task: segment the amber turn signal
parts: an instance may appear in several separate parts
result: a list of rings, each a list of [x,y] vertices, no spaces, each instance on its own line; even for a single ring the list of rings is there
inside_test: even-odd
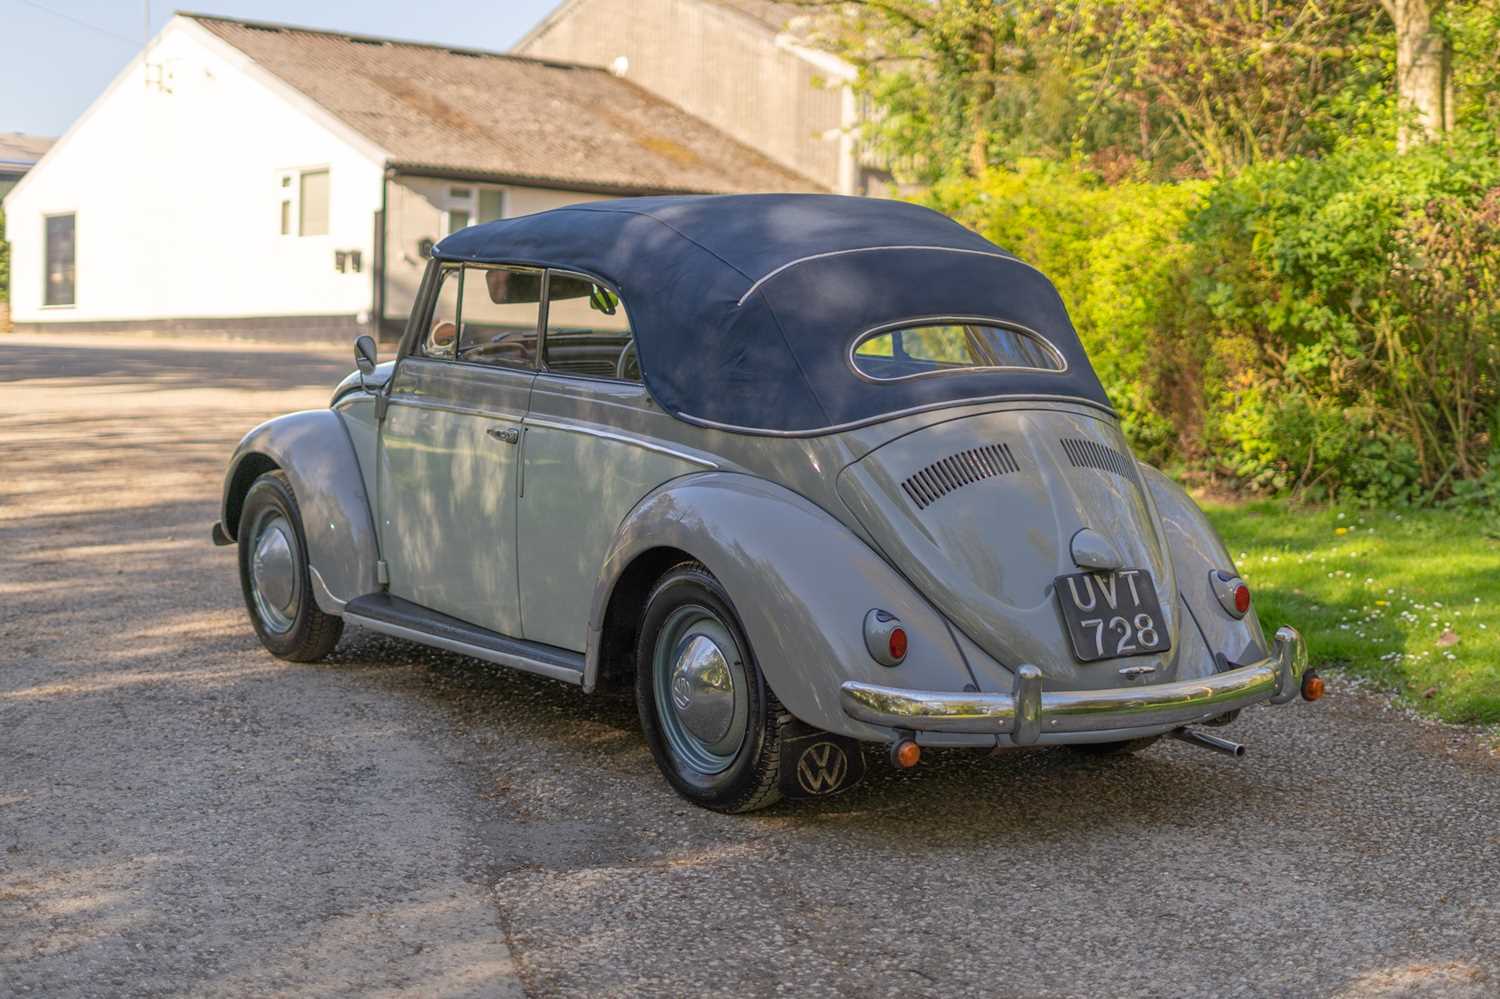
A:
[[[1301,697],[1308,702],[1319,700],[1325,693],[1325,681],[1314,671],[1310,671],[1304,676],[1301,687]]]
[[[891,759],[894,766],[901,769],[909,769],[916,766],[920,762],[921,754],[921,747],[914,741],[910,739],[903,739],[892,745],[891,752]]]

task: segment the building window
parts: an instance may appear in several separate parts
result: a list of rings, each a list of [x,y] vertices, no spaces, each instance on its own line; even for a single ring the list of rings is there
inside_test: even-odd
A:
[[[444,209],[445,236],[473,224],[488,222],[504,217],[505,201],[504,188],[456,186],[447,188]]]
[[[278,226],[281,235],[320,236],[329,234],[330,198],[330,174],[327,168],[306,171],[289,171],[279,175]]]
[[[49,216],[45,218],[45,277],[44,304],[48,306],[71,306],[75,304],[76,284],[75,256],[76,252],[75,227],[75,214]]]
[[[330,194],[329,171],[325,170],[303,172],[300,177],[299,200],[299,232],[302,236],[325,235],[329,233],[329,198]]]
[[[505,193],[503,189],[495,188],[483,188],[479,191],[478,214],[477,221],[481,223],[497,220],[504,217]]]

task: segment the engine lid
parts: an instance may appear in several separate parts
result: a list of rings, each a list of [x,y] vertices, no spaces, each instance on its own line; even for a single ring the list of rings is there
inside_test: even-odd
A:
[[[930,425],[881,446],[841,471],[837,486],[840,497],[886,555],[962,631],[992,657],[1009,668],[1028,662],[1042,670],[1047,690],[1095,689],[1175,680],[1181,609],[1173,568],[1159,520],[1122,435],[1113,421],[1069,409],[1029,409],[991,412]],[[1167,651],[1082,662],[1075,655],[1054,587],[1059,576],[1112,569],[1149,571],[1170,643]]]

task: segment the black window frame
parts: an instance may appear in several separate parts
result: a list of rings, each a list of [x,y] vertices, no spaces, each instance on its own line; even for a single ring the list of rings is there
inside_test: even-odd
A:
[[[628,318],[631,312],[618,286],[602,277],[577,268],[540,264],[528,261],[468,261],[431,258],[424,276],[398,348],[397,361],[410,357],[421,360],[514,371],[529,371],[557,378],[574,379],[645,388],[644,371],[640,381],[582,374],[546,368],[545,363],[545,343],[550,305],[550,280],[553,273],[587,280],[608,290],[618,298]],[[543,271],[537,330],[537,349],[533,367],[528,368],[464,361],[459,358],[428,357],[420,351],[421,341],[429,330],[441,290],[443,269],[461,269],[466,267],[485,268],[513,267]],[[632,319],[631,330],[633,339],[637,333]]]
[[[413,357],[422,360],[458,364],[479,368],[535,373],[539,371],[542,331],[545,325],[546,268],[534,264],[479,261],[459,261],[432,259],[412,313],[413,318],[420,315],[422,320],[408,326],[397,358]],[[453,358],[426,355],[421,349],[422,341],[430,330],[443,285],[445,271],[459,271],[460,284],[455,316],[458,337],[462,335],[462,291],[463,272],[467,270],[489,270],[502,268],[521,269],[539,272],[541,276],[541,288],[538,303],[536,352],[530,365],[465,360],[457,355],[457,341]]]
[[[550,312],[550,287],[553,274],[585,280],[609,291],[615,296],[630,323],[629,327],[632,343],[638,339],[633,319],[625,298],[616,285],[596,275],[573,268],[557,266],[547,266],[543,286],[543,307],[541,319],[541,335],[537,355],[540,372],[554,377],[603,382],[618,385],[644,386],[644,371],[641,378],[635,380],[606,376],[591,375],[550,368],[546,366],[546,337]],[[637,363],[639,366],[639,352],[637,347]]]

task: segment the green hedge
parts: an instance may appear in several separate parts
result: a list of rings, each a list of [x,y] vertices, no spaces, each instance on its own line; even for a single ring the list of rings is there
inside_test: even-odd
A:
[[[1500,436],[1500,162],[1494,147],[1460,140],[1396,156],[1382,148],[1353,148],[1322,158],[1263,165],[1215,182],[1101,184],[1088,170],[1035,160],[932,187],[925,200],[1038,266],[1054,279],[1140,454],[1151,460],[1243,490],[1389,501],[1493,498],[1500,490],[1493,451]]]

